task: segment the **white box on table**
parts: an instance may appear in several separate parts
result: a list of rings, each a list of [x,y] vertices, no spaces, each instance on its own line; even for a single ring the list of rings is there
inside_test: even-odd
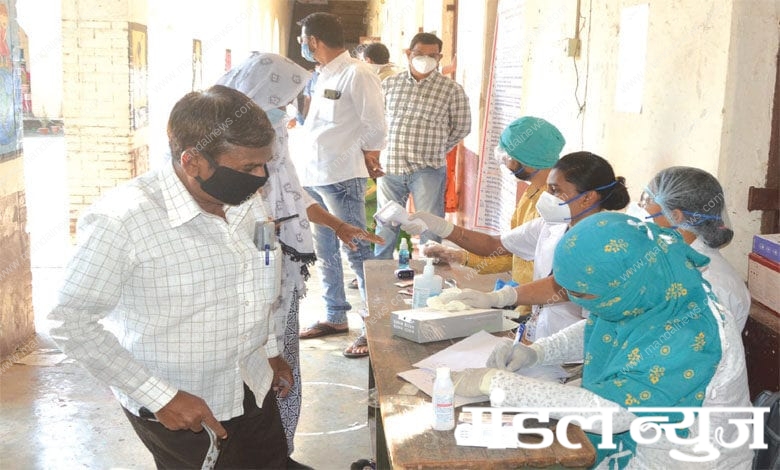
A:
[[[764,305],[774,312],[780,312],[780,265],[754,253],[749,253],[748,276],[748,285],[752,298]]]
[[[394,335],[420,343],[424,343],[468,336],[481,330],[485,330],[490,333],[503,331],[503,309],[471,309],[460,311],[444,311],[426,307],[414,309],[393,311],[391,319],[392,331]]]

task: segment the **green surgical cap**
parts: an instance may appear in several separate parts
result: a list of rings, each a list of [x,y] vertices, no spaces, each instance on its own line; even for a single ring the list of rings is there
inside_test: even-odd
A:
[[[525,116],[514,121],[503,131],[500,137],[500,145],[511,157],[524,165],[539,169],[545,169],[552,168],[559,158],[565,143],[565,139],[556,127],[544,119],[530,116]]]

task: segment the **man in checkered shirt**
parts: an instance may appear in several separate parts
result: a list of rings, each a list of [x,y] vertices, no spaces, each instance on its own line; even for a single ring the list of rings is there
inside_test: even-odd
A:
[[[442,41],[431,33],[419,33],[413,37],[409,49],[405,50],[409,63],[408,70],[385,79],[382,84],[385,100],[386,119],[388,124],[388,144],[381,154],[380,161],[385,170],[385,175],[379,178],[377,184],[377,203],[380,208],[391,200],[405,206],[410,193],[413,197],[415,210],[429,212],[444,217],[444,195],[447,175],[446,154],[470,132],[471,118],[468,99],[462,87],[454,81],[444,76],[437,70],[441,57]],[[387,241],[385,245],[375,245],[375,257],[382,259],[391,259],[400,228],[378,223],[376,233]],[[430,239],[441,241],[425,232],[421,237],[421,244]]]
[[[249,97],[229,87],[215,86],[205,91],[186,94],[173,108],[167,125],[172,160],[159,170],[146,173],[109,192],[80,216],[76,250],[66,269],[64,284],[50,318],[58,322],[50,334],[65,352],[111,388],[139,437],[152,453],[158,468],[200,468],[212,444],[204,425],[214,431],[223,444],[217,465],[232,468],[286,468],[287,447],[274,392],[284,396],[293,380],[289,365],[279,356],[270,308],[280,294],[280,248],[255,238],[266,213],[256,191],[266,182],[274,131],[266,115]]]

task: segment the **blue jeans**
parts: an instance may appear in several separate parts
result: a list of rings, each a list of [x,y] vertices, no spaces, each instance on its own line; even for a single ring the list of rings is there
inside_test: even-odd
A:
[[[440,168],[425,168],[406,175],[386,175],[378,179],[377,186],[377,207],[381,208],[389,201],[394,201],[405,207],[410,193],[414,201],[415,211],[426,211],[443,218],[445,209],[444,202],[447,171],[446,165]],[[394,227],[377,222],[376,234],[384,238],[386,242],[384,245],[375,245],[374,255],[378,259],[392,259],[398,236],[400,231],[400,227]],[[420,243],[422,244],[429,240],[440,241],[442,240],[427,231],[420,235]]]
[[[315,249],[322,279],[326,307],[327,321],[336,324],[347,323],[347,312],[352,307],[346,299],[340,248],[346,253],[351,267],[357,277],[360,294],[365,302],[365,281],[363,269],[363,262],[372,258],[370,243],[365,240],[356,240],[359,249],[352,251],[339,240],[331,228],[317,224],[312,224],[315,243]],[[366,178],[354,178],[333,184],[303,188],[330,213],[350,224],[366,230],[365,202]]]

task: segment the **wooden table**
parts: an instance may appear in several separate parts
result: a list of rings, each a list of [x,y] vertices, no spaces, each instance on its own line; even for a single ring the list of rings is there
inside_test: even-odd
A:
[[[502,450],[457,446],[452,431],[445,432],[435,431],[431,427],[432,411],[429,397],[396,375],[411,368],[413,364],[455,343],[459,339],[421,344],[391,335],[391,312],[410,308],[402,301],[410,297],[398,293],[394,274],[397,264],[391,260],[373,260],[364,263],[369,317],[365,318],[370,356],[370,386],[376,389],[379,412],[376,418],[377,469],[498,469],[557,466],[570,467],[588,467],[595,461],[595,450],[579,426],[568,426],[568,438],[573,443],[582,443],[582,449],[567,449],[557,442],[547,449],[512,449]],[[474,275],[468,271],[437,266],[436,272],[443,277],[456,279],[459,286],[485,290],[491,289],[497,276]],[[422,263],[413,260],[412,265],[419,274],[422,270]]]

